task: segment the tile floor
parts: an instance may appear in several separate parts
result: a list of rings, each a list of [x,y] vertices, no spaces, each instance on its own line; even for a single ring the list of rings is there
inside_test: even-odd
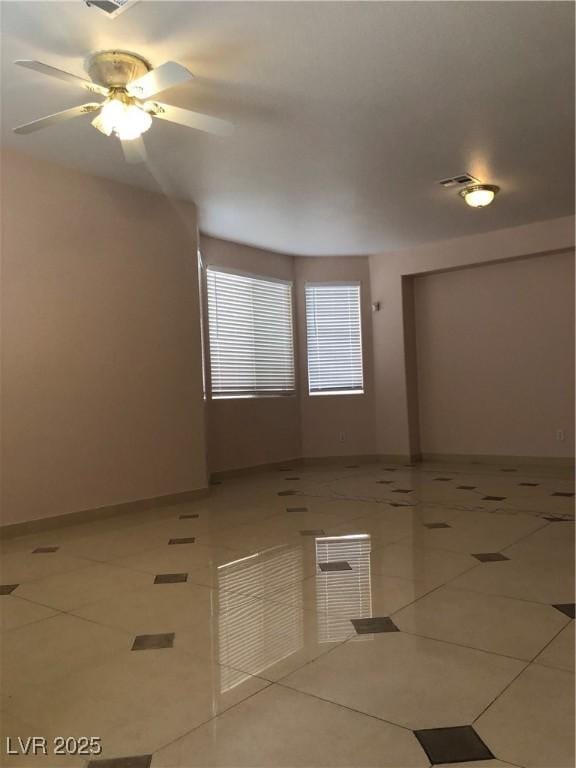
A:
[[[3,541],[0,598],[2,625],[2,766],[128,768],[379,766],[398,768],[436,765],[541,768],[574,767],[574,487],[568,470],[546,467],[425,464],[414,466],[372,465],[271,470],[215,484],[208,499],[93,522]],[[72,737],[63,750],[91,749],[80,737],[100,737],[101,754],[54,754],[56,737]],[[29,736],[44,736],[48,754],[23,754]]]

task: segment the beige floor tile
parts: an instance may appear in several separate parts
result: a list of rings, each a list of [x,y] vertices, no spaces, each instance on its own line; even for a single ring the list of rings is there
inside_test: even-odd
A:
[[[218,612],[217,593],[208,588],[187,583],[153,584],[151,576],[146,584],[130,590],[115,590],[104,598],[74,610],[73,615],[107,626],[123,630],[131,636],[172,632],[176,633],[174,647],[188,650],[203,659],[214,659],[216,655]]]
[[[52,609],[20,598],[15,594],[0,596],[0,627],[2,631],[13,629],[52,616],[57,612]]]
[[[570,620],[552,607],[499,596],[488,595],[447,587],[442,587],[395,614],[394,622],[404,631],[428,637],[454,642],[466,646],[530,661]]]
[[[8,679],[2,694],[13,715],[34,726],[34,732],[50,739],[59,734],[85,734],[102,736],[103,756],[132,755],[152,752],[264,687],[265,682],[208,661],[196,659],[173,648],[157,650],[131,651],[132,636],[69,616],[61,616],[5,634],[12,642],[3,660],[4,670],[8,670]],[[42,645],[30,659],[26,653],[32,635],[23,630],[43,624],[45,628],[52,621],[51,632],[43,631]],[[59,644],[56,629],[63,640]]]
[[[0,765],[4,768],[58,768],[63,765],[69,768],[82,768],[87,758],[70,756],[60,757],[53,755],[53,744],[46,743],[46,756],[38,746],[38,753],[36,757],[32,752],[32,746],[28,739],[34,736],[41,736],[35,726],[25,722],[19,718],[15,717],[9,709],[0,712]]]
[[[64,573],[56,574],[21,585],[18,589],[18,594],[23,597],[63,611],[68,611],[107,597],[118,591],[149,583],[150,577],[140,572],[103,563],[90,566],[71,573]]]
[[[503,762],[495,759],[493,760],[485,760],[461,763],[438,764],[435,768],[523,768],[523,766],[512,765],[512,764]]]
[[[372,550],[378,549],[401,540],[409,536],[421,525],[416,516],[413,508],[408,509],[390,508],[383,505],[377,505],[377,511],[369,515],[333,527],[327,532],[332,536],[342,536],[367,535],[370,539]]]
[[[95,534],[65,542],[62,547],[63,552],[101,562],[109,561],[119,557],[132,555],[146,551],[162,545],[168,538],[160,531],[149,531],[146,526],[134,526],[134,528],[123,528],[119,530]]]
[[[476,722],[474,727],[494,753],[504,760],[530,768],[572,768],[574,764],[574,676],[567,672],[531,664]]]
[[[553,562],[557,564],[561,563],[574,567],[574,553],[575,549],[574,532],[574,527],[572,523],[560,522],[562,523],[551,523],[521,541],[506,549],[506,555],[516,561],[529,563],[542,562]]]
[[[428,765],[428,760],[411,732],[332,704],[277,686],[272,686],[155,754],[152,763],[153,768],[269,768],[273,766],[280,768],[349,768],[369,768],[380,766],[390,768],[415,768]]]
[[[436,550],[431,548],[419,547],[407,543],[399,542],[375,551],[372,556],[372,568],[375,572],[390,576],[394,576],[419,582],[431,588],[439,586],[477,565],[478,561],[467,554]]]
[[[523,669],[524,663],[515,660],[398,632],[367,636],[369,640],[348,642],[284,679],[283,684],[409,728],[418,729],[469,724],[511,681]]]
[[[132,637],[125,632],[105,627],[61,613],[40,621],[13,629],[3,633],[1,646],[2,680],[1,698],[3,707],[10,706],[12,697],[18,694],[24,696],[29,688],[48,691],[62,679],[85,668],[94,666],[102,659],[116,654],[132,645]],[[19,715],[26,719],[23,713]]]
[[[445,529],[428,529],[422,526],[412,534],[414,544],[418,546],[436,547],[453,551],[467,553],[498,552],[524,536],[546,525],[545,521],[528,515],[518,514],[506,514],[475,512],[463,512],[459,517],[449,523],[450,527]]]
[[[245,675],[238,675],[232,670],[202,661],[195,661],[174,649],[152,651],[128,652],[93,668],[86,668],[79,674],[62,680],[58,690],[47,696],[28,692],[25,705],[18,697],[13,705],[19,710],[25,708],[27,718],[33,720],[40,732],[51,738],[62,732],[82,733],[93,732],[102,736],[103,757],[150,753],[267,686],[264,681]]]
[[[575,623],[572,619],[567,625],[538,656],[534,661],[538,664],[574,672],[575,666]]]
[[[16,583],[21,584],[55,574],[74,571],[94,565],[92,561],[66,555],[61,552],[32,554],[31,550],[24,553],[16,553],[3,556],[0,565],[1,583]]]
[[[411,511],[415,522],[415,528],[417,523],[423,524],[443,522],[450,523],[463,515],[465,510],[465,505],[459,496],[452,507],[445,503],[421,502]]]
[[[482,563],[472,570],[459,576],[451,582],[451,586],[458,588],[549,604],[574,602],[574,592],[573,569],[568,563],[555,562],[552,557],[547,561],[540,560],[532,562],[527,562],[520,559],[512,559],[508,561]]]
[[[163,545],[140,553],[111,560],[110,564],[155,575],[160,573],[189,572],[202,567],[216,567],[221,564],[238,558],[240,555],[229,549],[208,547],[196,542],[192,544],[177,544],[169,545],[167,539]],[[183,537],[189,535],[184,532]]]

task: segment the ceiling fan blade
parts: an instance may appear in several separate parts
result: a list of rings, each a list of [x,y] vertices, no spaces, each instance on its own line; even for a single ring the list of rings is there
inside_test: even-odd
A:
[[[234,130],[233,124],[227,121],[197,112],[157,102],[154,102],[144,107],[153,115],[158,118],[179,124],[191,128],[222,136],[228,136],[232,134]]]
[[[34,60],[17,60],[13,64],[29,69],[69,82],[82,88],[90,92],[106,96],[109,93],[107,88],[91,81],[67,72]]]
[[[69,119],[81,116],[81,115],[94,112],[101,108],[101,104],[97,103],[88,103],[41,118],[14,128],[14,132],[20,134],[27,134]]]
[[[168,61],[144,75],[138,79],[128,83],[127,89],[130,94],[140,99],[144,99],[166,90],[172,87],[187,81],[193,79],[193,74],[187,69],[176,62]]]
[[[121,141],[121,144],[125,159],[127,163],[132,164],[147,163],[148,160],[146,148],[142,137],[131,140],[125,140]]]

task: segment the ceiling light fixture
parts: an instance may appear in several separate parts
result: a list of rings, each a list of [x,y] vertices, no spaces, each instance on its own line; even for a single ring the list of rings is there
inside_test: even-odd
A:
[[[460,194],[468,205],[475,208],[480,208],[485,207],[491,204],[499,190],[498,186],[487,184],[474,184],[467,187],[460,192]]]
[[[149,129],[152,123],[152,117],[140,104],[123,89],[119,88],[113,91],[102,107],[99,115],[92,121],[92,125],[107,136],[113,134],[123,141],[130,141],[138,138]]]

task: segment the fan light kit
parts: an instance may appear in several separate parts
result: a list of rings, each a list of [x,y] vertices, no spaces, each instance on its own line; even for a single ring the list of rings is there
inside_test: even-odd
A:
[[[14,129],[17,134],[26,134],[54,124],[89,113],[98,113],[92,121],[92,125],[107,136],[115,135],[121,142],[128,162],[137,162],[144,159],[141,137],[152,125],[153,117],[219,135],[229,135],[233,130],[233,125],[224,120],[148,99],[156,94],[192,79],[193,75],[182,65],[169,61],[154,69],[147,60],[137,54],[125,51],[109,50],[95,53],[88,58],[85,65],[89,80],[36,61],[24,60],[16,61],[15,64],[70,83],[82,88],[90,93],[106,97],[104,101],[88,103],[59,112],[20,126]],[[136,153],[131,146],[132,142],[138,147]]]
[[[473,184],[460,191],[460,194],[468,205],[475,208],[481,208],[490,205],[499,191],[499,187],[494,185],[486,184]]]

